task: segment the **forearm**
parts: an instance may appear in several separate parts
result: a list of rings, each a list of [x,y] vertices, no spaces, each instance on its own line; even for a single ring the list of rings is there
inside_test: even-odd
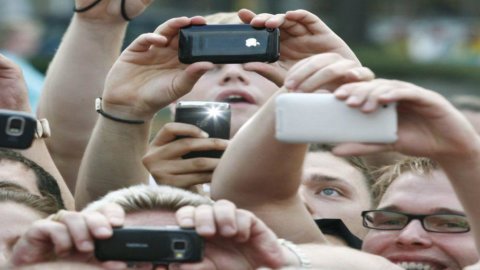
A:
[[[147,149],[150,126],[150,121],[140,125],[127,124],[115,122],[101,117],[98,121],[84,155],[78,175],[77,187],[75,193],[75,200],[77,209],[81,209],[88,203],[97,199],[110,191],[142,183],[147,183],[148,173],[142,164],[141,160]]]
[[[75,205],[73,197],[63,178],[52,159],[46,145],[45,140],[41,139],[35,139],[32,145],[29,149],[21,151],[22,154],[29,159],[35,162],[54,177],[60,189],[62,198],[67,209],[68,210],[75,210]]]
[[[287,200],[295,196],[301,180],[302,166],[307,146],[303,144],[288,144],[275,140],[275,97],[282,92],[278,92],[243,126],[231,141],[214,173],[212,184],[212,197],[216,199],[226,198],[233,201],[242,207],[248,208],[249,204],[255,205],[262,201],[267,202]]]
[[[57,52],[48,69],[45,85],[40,102],[38,114],[42,117],[49,119],[53,135],[47,144],[54,160],[72,192],[74,191],[78,168],[89,138],[97,117],[94,107],[94,99],[102,94],[106,75],[120,52],[127,24],[126,22],[107,24],[93,23],[74,15],[74,16]]]
[[[480,137],[473,138],[470,144],[471,146],[470,151],[461,157],[446,155],[442,158],[436,160],[448,176],[456,193],[458,198],[462,204],[469,219],[470,225],[475,236],[477,248],[477,250],[480,250],[480,209],[478,206],[478,196],[480,193],[480,182],[478,177],[480,174]]]

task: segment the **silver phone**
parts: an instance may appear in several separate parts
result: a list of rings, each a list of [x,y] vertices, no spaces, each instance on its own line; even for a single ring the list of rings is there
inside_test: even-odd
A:
[[[333,94],[317,93],[288,93],[277,96],[276,100],[276,138],[280,141],[295,143],[333,143],[350,142],[373,143],[391,143],[397,141],[397,112],[395,103],[384,105],[374,112],[368,113],[363,113],[358,109],[349,107],[345,102],[337,99]]]

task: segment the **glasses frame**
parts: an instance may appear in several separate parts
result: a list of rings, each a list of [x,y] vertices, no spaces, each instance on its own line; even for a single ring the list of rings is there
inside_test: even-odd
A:
[[[471,229],[469,224],[468,230],[455,232],[445,231],[440,231],[432,230],[427,228],[424,221],[427,217],[449,215],[453,216],[466,217],[465,215],[459,214],[427,214],[429,215],[410,214],[396,211],[384,210],[368,210],[366,211],[362,211],[361,215],[362,217],[362,223],[364,227],[371,229],[389,231],[397,231],[402,230],[409,225],[412,220],[419,220],[424,230],[428,232],[441,233],[457,234],[458,233],[468,233]],[[401,228],[389,229],[385,229],[372,227],[367,224],[366,218],[369,213],[374,213],[377,212],[384,212],[398,214],[407,217],[407,222]]]

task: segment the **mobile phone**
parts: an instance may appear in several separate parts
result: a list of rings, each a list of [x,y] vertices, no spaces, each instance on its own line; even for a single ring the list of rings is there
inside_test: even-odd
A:
[[[175,117],[174,121],[177,122],[195,125],[204,131],[209,134],[209,138],[214,138],[229,139],[230,135],[231,110],[229,103],[221,102],[185,101],[181,101],[176,103]],[[210,151],[193,151],[183,156],[184,159],[200,157],[220,158],[224,151],[216,150],[212,150]],[[186,137],[177,137],[181,139]]]
[[[103,261],[108,261],[112,260],[116,261],[133,262],[150,262],[154,264],[167,264],[175,262],[197,262],[202,260],[204,248],[204,240],[192,229],[182,229],[176,226],[169,226],[165,227],[130,227],[114,228],[112,237],[105,239],[95,239],[95,255],[98,260]]]
[[[280,32],[278,28],[259,28],[246,24],[214,24],[210,25],[192,25],[181,29],[179,33],[179,48],[178,57],[180,62],[188,64],[201,61],[207,61],[215,63],[235,63],[258,62],[274,62],[278,60],[280,54],[279,47],[279,34]]]
[[[280,95],[276,98],[276,138],[281,141],[295,143],[313,143],[317,142],[324,143],[356,142],[367,143],[391,143],[397,141],[397,112],[395,103],[388,104],[371,113],[364,113],[357,109],[349,107],[345,102],[337,99],[333,94],[315,93],[288,93]]]
[[[22,149],[26,149],[30,147],[35,137],[36,123],[37,123],[36,119],[33,115],[23,112],[10,110],[0,109],[0,147],[7,148]]]

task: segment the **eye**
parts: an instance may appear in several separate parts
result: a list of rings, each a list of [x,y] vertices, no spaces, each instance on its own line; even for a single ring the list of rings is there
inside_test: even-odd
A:
[[[318,194],[323,196],[334,197],[341,196],[342,194],[337,190],[333,188],[325,188],[321,190],[316,194]]]

